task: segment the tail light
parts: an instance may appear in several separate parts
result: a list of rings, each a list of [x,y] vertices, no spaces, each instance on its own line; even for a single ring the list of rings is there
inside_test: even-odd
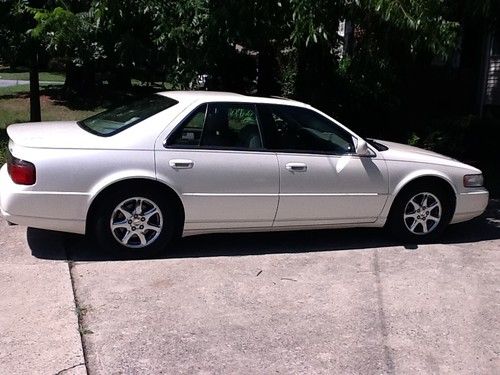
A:
[[[27,161],[22,160],[15,157],[8,151],[7,154],[7,164],[8,172],[13,182],[17,184],[24,185],[34,185],[36,181],[36,170],[35,165]]]

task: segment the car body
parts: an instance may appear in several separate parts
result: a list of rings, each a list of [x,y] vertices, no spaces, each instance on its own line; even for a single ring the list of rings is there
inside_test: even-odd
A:
[[[8,222],[44,229],[84,234],[99,220],[98,215],[110,214],[96,209],[119,196],[124,199],[143,197],[141,190],[146,189],[154,206],[155,198],[163,201],[163,215],[157,215],[155,225],[175,222],[175,229],[162,242],[176,235],[188,235],[213,232],[284,230],[351,227],[382,227],[388,222],[402,192],[413,189],[415,194],[402,203],[407,227],[414,225],[423,233],[408,231],[414,237],[431,235],[433,222],[424,223],[417,206],[425,213],[427,198],[440,210],[438,225],[465,221],[480,215],[487,206],[488,192],[482,185],[481,170],[427,150],[385,141],[366,141],[335,120],[307,104],[281,98],[261,98],[221,92],[172,91],[155,94],[153,103],[135,105],[136,114],[123,120],[125,110],[79,122],[54,122],[15,124],[8,127],[10,166],[4,165],[0,172],[0,211]],[[130,223],[144,209],[138,206],[121,217],[119,206],[115,201],[111,212],[129,223],[125,229],[109,229],[123,234],[130,232]],[[135,237],[134,248],[147,247],[143,238]],[[108,217],[100,225],[106,227],[115,220]],[[25,171],[34,181],[23,181]],[[421,192],[432,195],[417,197]],[[152,237],[154,229],[145,236]]]

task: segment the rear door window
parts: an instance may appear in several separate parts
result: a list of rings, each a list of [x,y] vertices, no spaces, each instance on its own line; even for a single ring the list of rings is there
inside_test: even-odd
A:
[[[208,103],[210,104],[201,106],[190,115],[181,124],[168,139],[167,145],[173,147],[191,147],[233,149],[247,149],[254,150],[262,148],[262,142],[255,105],[247,103]]]
[[[207,110],[207,105],[205,104],[195,109],[181,124],[168,139],[167,145],[184,147],[199,146],[201,138]]]

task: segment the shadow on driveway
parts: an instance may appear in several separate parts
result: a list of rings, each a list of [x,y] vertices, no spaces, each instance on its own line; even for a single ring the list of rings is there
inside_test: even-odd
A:
[[[383,230],[374,228],[358,228],[354,229],[324,230],[281,232],[225,234],[212,234],[187,237],[174,243],[163,258],[211,257],[218,256],[237,256],[282,253],[299,253],[325,251],[357,250],[395,246],[404,246],[408,249],[417,249],[419,244],[407,244],[397,241]],[[120,257],[102,252],[94,242],[87,237],[29,228],[27,232],[27,239],[33,255],[38,258],[57,260],[88,261],[99,261],[120,260]],[[458,244],[500,239],[500,202],[493,200],[487,211],[480,217],[469,222],[449,226],[441,238],[433,243],[446,244]]]

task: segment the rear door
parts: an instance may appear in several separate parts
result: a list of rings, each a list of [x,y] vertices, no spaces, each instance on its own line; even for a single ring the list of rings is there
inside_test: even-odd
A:
[[[259,228],[272,226],[278,203],[279,181],[278,162],[275,153],[263,150],[262,139],[256,113],[255,105],[247,103],[229,103],[221,102],[202,104],[183,120],[170,136],[163,147],[158,147],[156,153],[157,174],[179,192],[185,208],[185,230],[228,228]]]

